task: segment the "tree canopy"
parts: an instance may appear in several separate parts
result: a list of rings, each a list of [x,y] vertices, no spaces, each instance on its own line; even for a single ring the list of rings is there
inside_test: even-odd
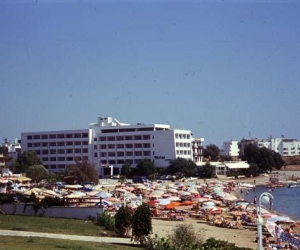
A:
[[[219,158],[220,153],[220,149],[215,145],[213,144],[209,144],[209,146],[208,144],[204,150],[203,148],[203,157],[210,160],[211,161],[217,161]]]
[[[68,170],[69,170],[71,175],[78,181],[76,182],[81,184],[85,182],[91,182],[95,184],[98,184],[99,181],[97,172],[95,167],[86,160],[82,160],[82,161],[77,160],[76,159],[75,164],[68,166]]]
[[[264,147],[260,148],[253,144],[247,144],[244,151],[244,155],[243,159],[245,160],[251,165],[255,164],[260,170],[261,172],[270,171],[274,168],[278,170],[282,167],[284,163],[280,154],[272,150],[268,149]]]
[[[44,179],[47,179],[49,174],[47,169],[44,166],[40,165],[34,165],[29,167],[26,172],[26,176],[30,178],[35,182],[39,182]]]
[[[42,162],[38,157],[37,153],[34,151],[25,151],[20,155],[18,156],[15,168],[15,171],[18,173],[25,173],[28,169],[30,166],[41,165],[42,165]]]
[[[136,168],[134,172],[135,175],[139,175],[148,177],[149,176],[153,175],[158,172],[154,164],[154,162],[149,159],[143,159],[142,161],[138,163]]]
[[[170,164],[167,169],[168,173],[172,174],[183,175],[186,177],[195,176],[197,173],[197,165],[190,159],[178,158],[176,159],[171,161]]]
[[[214,166],[210,166],[212,165],[208,162],[203,166],[199,166],[198,169],[198,175],[199,177],[209,179],[207,178],[212,178],[216,175],[215,168]]]

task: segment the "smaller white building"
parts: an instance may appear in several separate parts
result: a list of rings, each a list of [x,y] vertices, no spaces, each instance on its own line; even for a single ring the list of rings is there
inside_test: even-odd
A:
[[[236,141],[230,140],[232,141],[226,141],[223,143],[223,147],[221,151],[221,155],[223,156],[238,157],[239,155],[239,150],[238,141]]]

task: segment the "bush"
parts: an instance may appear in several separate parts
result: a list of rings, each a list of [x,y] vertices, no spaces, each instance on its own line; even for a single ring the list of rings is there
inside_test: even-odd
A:
[[[0,204],[11,203],[15,202],[14,201],[14,196],[15,196],[14,194],[4,193],[0,193]]]
[[[115,215],[115,232],[120,236],[128,236],[131,228],[132,222],[132,217],[131,210],[127,207],[122,206]]]
[[[156,234],[154,238],[148,237],[147,236],[147,241],[145,245],[144,244],[144,249],[149,250],[176,250],[176,247],[172,246],[169,239],[165,239],[164,237],[161,238]]]
[[[132,220],[132,240],[135,241],[140,242],[141,246],[145,244],[147,239],[147,236],[152,233],[152,220],[150,208],[147,204],[144,203],[138,207],[133,215]]]
[[[106,228],[104,229],[110,230],[114,230],[115,226],[115,221],[114,217],[109,214],[105,212],[101,212],[103,213],[98,213],[97,218],[97,223],[99,226],[103,226]]]
[[[184,250],[189,249],[196,249],[200,247],[203,243],[204,242],[205,232],[202,230],[198,230],[200,231],[196,232],[192,224],[179,224],[175,226],[171,235],[168,235],[172,245],[178,249]]]
[[[217,240],[213,238],[208,238],[205,243],[201,246],[200,250],[208,250],[206,249],[215,250],[251,250],[251,248],[249,248],[239,247],[232,243],[229,243],[225,241]]]

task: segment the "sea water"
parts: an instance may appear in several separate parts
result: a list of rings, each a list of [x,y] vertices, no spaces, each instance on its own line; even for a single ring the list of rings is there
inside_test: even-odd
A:
[[[248,189],[243,191],[243,195],[246,200],[253,202],[256,194],[257,200],[257,204],[261,194],[264,192],[270,193],[274,198],[272,202],[271,209],[270,211],[270,204],[261,204],[271,212],[277,214],[281,214],[288,215],[292,219],[296,220],[300,220],[300,188],[296,188],[280,187],[273,189],[266,188],[266,187],[259,186],[254,189]]]

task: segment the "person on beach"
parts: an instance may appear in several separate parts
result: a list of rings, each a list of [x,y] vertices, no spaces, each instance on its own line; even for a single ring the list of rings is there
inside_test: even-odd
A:
[[[282,230],[281,226],[279,221],[276,221],[275,230],[276,243],[279,247],[281,244],[280,237]]]
[[[253,202],[256,206],[257,202],[257,198],[255,194]]]

